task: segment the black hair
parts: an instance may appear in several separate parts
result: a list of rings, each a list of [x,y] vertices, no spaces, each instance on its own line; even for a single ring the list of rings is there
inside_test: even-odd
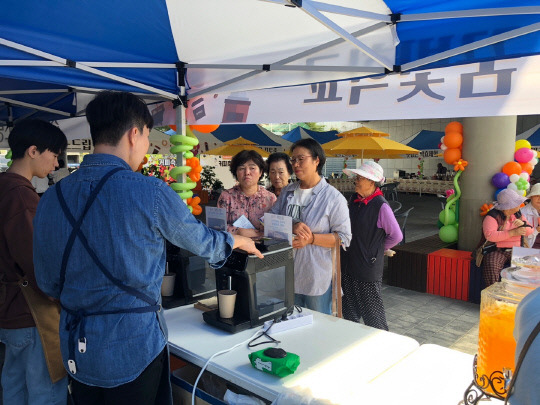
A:
[[[291,165],[289,156],[287,154],[281,152],[277,152],[270,154],[271,155],[267,158],[266,165],[266,171],[269,175],[270,165],[273,163],[281,161],[284,161],[289,175],[293,175],[293,170],[292,165]]]
[[[109,91],[103,91],[98,94],[88,105],[86,109],[86,115],[90,128],[91,137],[94,145],[104,144],[116,146],[124,134],[133,127],[137,127],[142,132],[145,126],[150,130],[153,126],[153,119],[144,101],[139,97],[133,94],[127,92]]]
[[[65,163],[64,159],[58,159],[58,164],[59,168],[63,168],[65,167]]]
[[[292,144],[290,148],[291,155],[296,147],[302,147],[308,149],[313,159],[319,158],[319,163],[317,167],[317,171],[319,175],[322,175],[322,170],[324,165],[326,161],[326,157],[322,147],[317,141],[311,138],[307,138],[305,139],[301,139]]]
[[[261,174],[260,179],[264,174],[266,167],[265,163],[262,157],[258,152],[251,150],[244,150],[234,155],[231,162],[230,170],[235,179],[237,179],[236,172],[239,166],[240,166],[251,160],[259,167]]]
[[[23,158],[27,149],[32,146],[36,146],[37,150],[41,153],[48,150],[58,155],[62,153],[67,147],[67,139],[63,132],[57,127],[49,122],[36,119],[25,119],[16,124],[9,135],[8,142],[10,148],[12,152],[12,159],[14,160]]]

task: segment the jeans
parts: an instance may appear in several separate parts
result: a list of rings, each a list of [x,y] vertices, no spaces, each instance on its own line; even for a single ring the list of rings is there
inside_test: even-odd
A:
[[[294,304],[303,307],[320,312],[325,314],[332,315],[332,282],[327,290],[324,294],[317,296],[312,296],[300,294],[294,294]]]
[[[67,401],[67,377],[52,385],[47,367],[39,334],[36,327],[16,329],[0,329],[0,339],[6,346],[5,359],[1,379],[3,391],[3,404],[52,405],[65,405]]]

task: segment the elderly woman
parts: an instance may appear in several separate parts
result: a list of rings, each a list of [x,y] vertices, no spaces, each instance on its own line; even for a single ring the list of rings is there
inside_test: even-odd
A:
[[[540,231],[540,183],[533,185],[530,191],[526,198],[530,199],[530,202],[524,207],[521,210],[522,215],[526,218],[527,222],[533,227],[533,233],[527,237],[528,247],[538,249],[540,249],[540,238],[537,237]]]
[[[366,325],[379,329],[388,330],[381,291],[384,262],[384,254],[393,255],[391,248],[399,243],[403,237],[402,233],[392,210],[385,199],[379,187],[385,180],[382,167],[376,163],[370,161],[362,164],[358,169],[343,169],[344,173],[350,176],[355,176],[355,190],[357,194],[351,198],[349,205],[349,213],[351,222],[352,238],[348,251],[342,251],[342,263],[343,315],[345,319],[360,323],[361,318]]]
[[[521,214],[520,207],[526,198],[518,195],[516,192],[510,189],[504,189],[498,194],[496,202],[493,209],[488,212],[483,221],[483,236],[488,241],[496,243],[496,250],[485,255],[482,263],[485,288],[499,281],[500,273],[506,264],[510,262],[513,247],[522,245],[523,236],[528,236],[532,234],[533,230],[531,226]]]
[[[289,184],[290,177],[292,176],[293,172],[292,166],[289,160],[289,156],[284,153],[277,152],[271,154],[267,159],[266,163],[267,165],[267,171],[271,184],[268,190],[274,193],[278,198],[282,189]]]
[[[287,215],[293,217],[293,232],[295,236],[292,246],[295,250],[294,263],[295,304],[327,314],[332,314],[332,248],[336,244],[335,233],[344,247],[350,246],[351,233],[346,200],[340,192],[328,184],[321,174],[326,159],[321,145],[313,139],[301,139],[291,146],[291,163],[298,181],[287,186],[283,189],[276,203],[269,212],[276,214]]]
[[[231,162],[230,171],[238,182],[233,188],[223,191],[218,199],[217,206],[226,209],[227,221],[227,231],[236,234],[248,237],[258,237],[262,236],[263,227],[260,220],[267,211],[272,207],[276,200],[276,196],[257,184],[264,173],[265,163],[260,154],[251,150],[245,150],[235,155]],[[233,224],[243,216],[250,222],[252,227],[240,227]]]

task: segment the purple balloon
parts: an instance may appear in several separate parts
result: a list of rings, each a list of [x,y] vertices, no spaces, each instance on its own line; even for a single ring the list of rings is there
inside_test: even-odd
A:
[[[494,175],[491,180],[493,185],[494,186],[498,189],[506,188],[507,186],[510,182],[509,176],[502,172],[499,172]]]

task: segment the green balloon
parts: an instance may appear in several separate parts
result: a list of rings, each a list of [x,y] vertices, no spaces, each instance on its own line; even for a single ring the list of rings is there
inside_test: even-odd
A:
[[[439,229],[445,225],[439,220],[438,219],[437,224],[438,229]]]
[[[5,157],[7,158],[5,159],[11,159],[12,155],[12,152],[13,151],[9,150],[8,151]]]
[[[456,227],[452,225],[444,225],[439,231],[439,236],[442,241],[445,242],[449,243],[454,242],[458,240],[458,232]]]
[[[454,211],[450,210],[448,210],[448,221],[445,222],[445,210],[444,210],[440,212],[439,217],[439,221],[445,225],[449,225],[454,223],[455,221],[455,215]]]

